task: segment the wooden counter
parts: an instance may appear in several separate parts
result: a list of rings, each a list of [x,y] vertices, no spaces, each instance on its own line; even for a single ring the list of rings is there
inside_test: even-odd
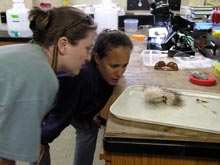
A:
[[[108,117],[105,133],[104,136],[104,141],[106,137],[107,138],[126,139],[128,143],[130,138],[132,144],[132,140],[147,140],[151,141],[157,140],[161,142],[157,145],[163,145],[163,141],[170,142],[175,144],[181,142],[186,143],[189,148],[192,143],[201,144],[213,144],[214,147],[216,144],[220,145],[220,135],[184,129],[165,126],[128,121],[119,119],[110,113]],[[111,104],[123,91],[127,87],[131,85],[138,85],[149,84],[156,85],[164,87],[184,89],[216,93],[220,93],[220,87],[219,80],[215,86],[203,86],[195,85],[189,82],[190,71],[194,70],[203,71],[207,73],[212,73],[213,68],[203,69],[190,69],[175,71],[162,71],[154,70],[153,67],[147,67],[142,64],[142,60],[139,54],[132,54],[131,57],[130,62],[124,75],[121,79],[113,94],[111,100],[107,104],[105,108],[108,109]],[[220,153],[218,159],[210,159],[208,156],[204,158],[200,157],[192,156],[188,157],[183,154],[179,156],[169,154],[169,155],[145,153],[133,152],[127,152],[120,148],[123,152],[118,151],[111,152],[101,151],[100,155],[100,159],[104,159],[108,165],[180,165],[220,165]],[[169,61],[169,58],[164,60]]]

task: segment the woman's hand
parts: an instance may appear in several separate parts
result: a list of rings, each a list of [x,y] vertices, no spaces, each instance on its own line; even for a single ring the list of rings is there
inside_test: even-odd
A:
[[[93,120],[94,125],[95,123],[100,129],[101,127],[101,126],[106,124],[106,120],[103,118],[98,114],[94,116],[92,122]]]

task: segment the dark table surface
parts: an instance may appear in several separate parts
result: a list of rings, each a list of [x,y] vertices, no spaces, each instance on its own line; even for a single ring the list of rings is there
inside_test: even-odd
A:
[[[31,37],[23,38],[18,38],[10,37],[7,31],[4,31],[0,30],[0,41],[6,41],[21,42],[27,42],[31,40]]]

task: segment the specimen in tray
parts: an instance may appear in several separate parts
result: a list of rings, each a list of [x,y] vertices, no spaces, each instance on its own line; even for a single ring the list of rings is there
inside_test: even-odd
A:
[[[162,104],[166,104],[170,106],[175,106],[180,107],[184,104],[180,94],[172,90],[163,88],[156,86],[146,86],[145,90],[144,88],[144,93],[145,101],[149,103],[149,104],[158,105]]]

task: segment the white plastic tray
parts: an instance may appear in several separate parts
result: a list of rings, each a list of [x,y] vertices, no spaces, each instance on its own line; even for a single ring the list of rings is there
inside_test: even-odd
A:
[[[218,107],[220,102],[220,94],[212,93],[201,92],[176,89],[168,88],[181,94],[184,102],[184,106],[180,107],[174,107],[166,105],[153,106],[144,101],[144,86],[140,85],[136,85],[126,88],[125,90],[110,107],[110,112],[120,119],[155,124],[163,125],[195,130],[207,132],[220,134],[220,108]],[[198,98],[204,98],[208,103],[199,103],[195,100]]]

